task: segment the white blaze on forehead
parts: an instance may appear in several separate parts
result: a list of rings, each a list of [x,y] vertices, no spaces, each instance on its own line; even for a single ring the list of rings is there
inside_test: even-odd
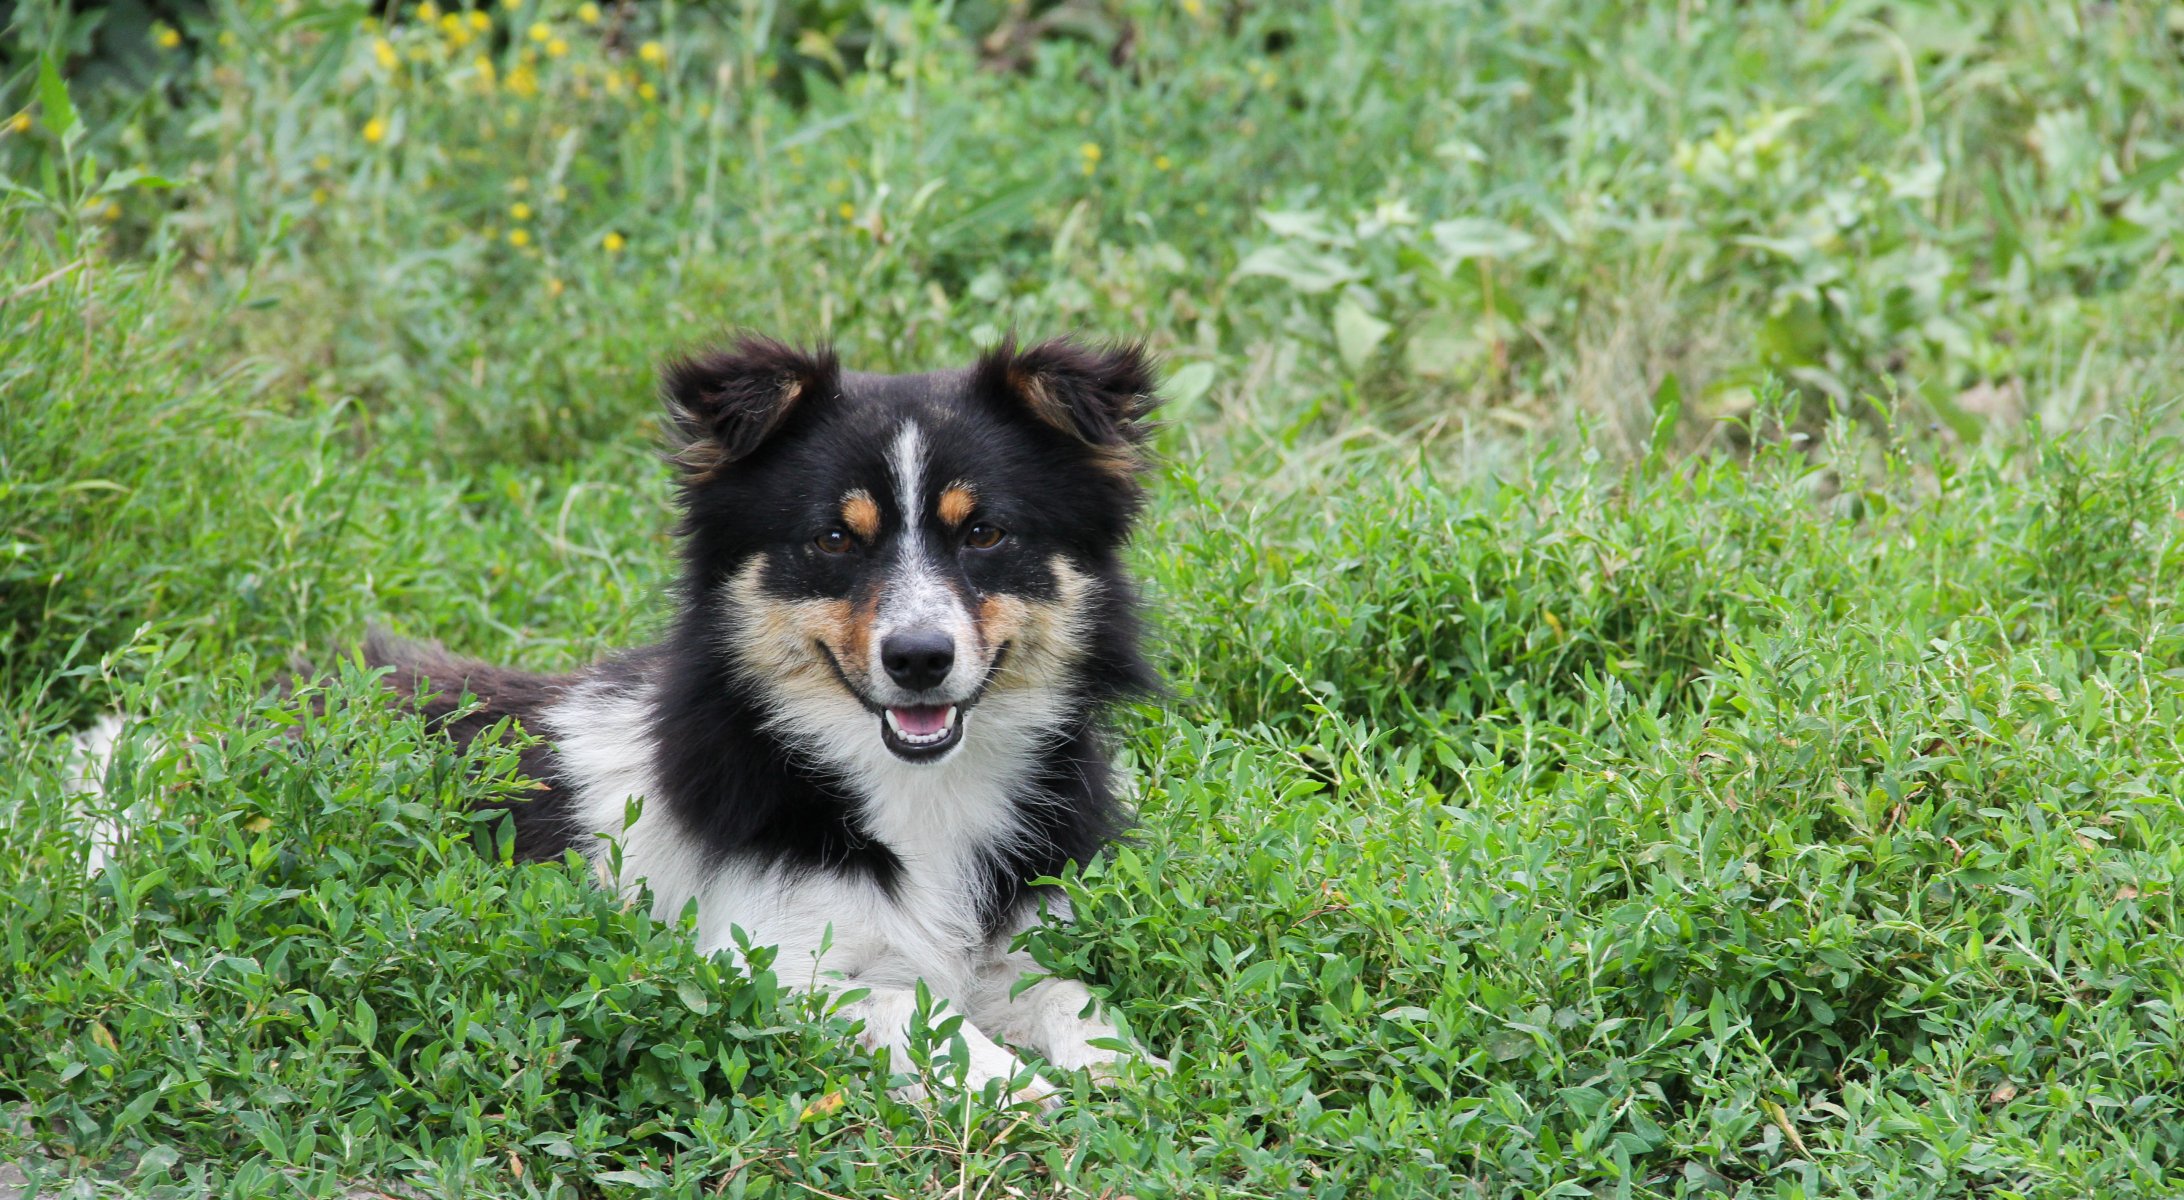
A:
[[[895,479],[896,497],[901,514],[907,543],[914,548],[920,544],[925,448],[921,430],[915,421],[905,421],[888,453],[889,465]]]
[[[927,449],[921,427],[913,420],[904,423],[886,454],[902,522],[902,543],[886,580],[870,644],[867,668],[874,694],[884,696],[895,691],[880,659],[889,634],[928,631],[946,633],[954,640],[957,652],[953,671],[939,690],[948,695],[964,695],[974,688],[980,673],[976,628],[962,596],[946,582],[929,559],[925,536]]]

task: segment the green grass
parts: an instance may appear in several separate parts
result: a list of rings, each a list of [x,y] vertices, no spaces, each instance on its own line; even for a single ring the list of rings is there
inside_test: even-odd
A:
[[[2166,6],[1243,3],[778,3],[585,7],[549,0],[373,26],[364,6],[224,1],[177,29],[18,4],[0,56],[0,1151],[52,1194],[340,1196],[361,1188],[477,1196],[2147,1196],[2184,1172],[2184,622],[2177,297],[2184,292],[2184,29]],[[1078,922],[1032,935],[1042,961],[1093,981],[1175,1073],[1076,1095],[1045,1123],[976,1103],[904,1105],[810,1001],[692,950],[562,866],[516,868],[470,849],[470,804],[523,788],[506,748],[456,754],[349,669],[283,698],[287,662],[338,663],[368,620],[539,669],[570,665],[659,628],[673,553],[648,372],[661,355],[736,325],[833,341],[874,370],[949,365],[1006,330],[1148,336],[1171,372],[1159,496],[1137,549],[1172,695],[1123,717],[1141,833],[1067,881]],[[92,879],[62,785],[66,733],[113,708],[143,715],[109,802],[156,808],[127,851]]]

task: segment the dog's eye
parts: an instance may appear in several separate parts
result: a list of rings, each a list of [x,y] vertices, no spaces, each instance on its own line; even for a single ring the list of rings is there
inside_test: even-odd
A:
[[[964,544],[971,549],[983,550],[990,549],[997,545],[1007,536],[1006,532],[995,526],[983,522],[971,526],[965,535]]]
[[[855,544],[850,534],[841,528],[832,528],[816,538],[815,544],[822,553],[837,555],[847,553]]]

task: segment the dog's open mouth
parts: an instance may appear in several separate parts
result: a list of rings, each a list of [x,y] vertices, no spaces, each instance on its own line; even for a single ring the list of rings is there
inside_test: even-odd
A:
[[[889,749],[899,757],[912,761],[934,758],[944,754],[960,740],[963,723],[963,710],[959,705],[888,706],[882,713],[882,738]]]
[[[870,699],[852,683],[831,649],[823,640],[813,643],[844,688],[870,711],[879,716],[883,744],[902,761],[929,762],[943,757],[961,741],[966,713],[979,702],[992,678],[1006,660],[1012,645],[1004,643],[988,665],[986,676],[974,693],[959,702],[945,704],[884,706]]]

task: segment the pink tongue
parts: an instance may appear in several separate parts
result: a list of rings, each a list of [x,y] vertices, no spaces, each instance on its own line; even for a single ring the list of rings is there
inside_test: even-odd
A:
[[[914,736],[928,736],[940,733],[946,728],[948,706],[911,706],[890,708],[898,728],[902,733]]]

